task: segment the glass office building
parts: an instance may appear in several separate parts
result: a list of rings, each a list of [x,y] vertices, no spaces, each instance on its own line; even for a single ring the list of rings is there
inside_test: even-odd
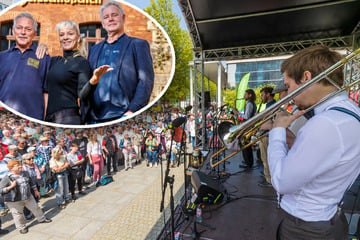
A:
[[[236,65],[234,76],[235,84],[237,87],[242,78],[245,74],[250,73],[250,76],[248,84],[249,88],[255,88],[266,85],[270,84],[277,85],[279,81],[282,81],[282,75],[280,71],[281,65],[285,58],[280,59],[278,58],[276,59],[271,58],[267,59],[258,59],[243,61],[244,60],[232,64]]]

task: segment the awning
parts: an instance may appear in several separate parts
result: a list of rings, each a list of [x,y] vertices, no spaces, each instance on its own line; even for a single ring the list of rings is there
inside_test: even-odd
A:
[[[272,56],[282,54],[290,54],[309,46],[317,44],[323,44],[333,48],[345,48],[353,46],[355,42],[359,43],[359,34],[360,0],[332,0],[328,1],[316,0],[222,0],[177,0],[183,13],[196,50],[205,52],[205,60],[234,59]]]

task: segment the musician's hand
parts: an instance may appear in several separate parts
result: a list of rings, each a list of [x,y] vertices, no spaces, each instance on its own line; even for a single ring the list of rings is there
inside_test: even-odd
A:
[[[273,123],[273,128],[278,127],[288,128],[293,121],[305,113],[305,111],[299,111],[293,114],[291,114],[286,111],[279,111],[276,115],[275,119]],[[285,108],[286,110],[286,107]]]
[[[259,130],[263,131],[272,129],[273,127],[273,122],[270,120],[267,121],[263,124],[260,126]]]

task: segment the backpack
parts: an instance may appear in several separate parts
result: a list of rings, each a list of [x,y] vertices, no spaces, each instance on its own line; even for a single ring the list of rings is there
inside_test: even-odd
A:
[[[97,183],[96,186],[103,186],[108,184],[109,183],[114,181],[112,176],[110,175],[104,175],[104,177],[103,175]]]

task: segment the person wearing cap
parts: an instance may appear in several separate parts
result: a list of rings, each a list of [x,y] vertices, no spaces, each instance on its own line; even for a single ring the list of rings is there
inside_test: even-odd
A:
[[[48,137],[43,136],[41,137],[40,138],[40,144],[36,149],[37,154],[36,155],[35,162],[38,166],[41,172],[42,179],[45,185],[46,193],[49,194],[53,192],[53,188],[48,182],[49,177],[50,179],[50,172],[49,163],[51,156],[51,152],[53,148],[53,147],[49,145],[49,141]],[[41,193],[43,196],[43,188],[41,188]]]
[[[50,130],[46,130],[45,132],[44,130],[43,136],[47,138],[49,142],[49,144],[53,149],[56,145],[56,141],[54,139]]]
[[[111,128],[107,128],[106,130],[106,134],[103,139],[102,146],[106,156],[107,174],[110,175],[111,173],[111,167],[113,168],[113,172],[117,172],[118,171],[117,166],[116,157],[115,159],[115,154],[118,149],[118,145],[119,146],[115,137],[112,133],[112,129]]]
[[[5,161],[7,163],[12,160],[21,160],[21,155],[22,154],[18,153],[18,149],[16,145],[10,145],[8,148],[9,153],[5,155],[3,161]]]
[[[48,163],[50,159],[51,155],[51,151],[53,148],[49,143],[49,138],[44,136],[41,136],[39,142],[40,140],[40,145],[36,148],[38,154]]]
[[[10,171],[0,182],[0,192],[3,196],[5,202],[9,208],[12,214],[15,224],[16,228],[20,230],[20,233],[24,234],[28,232],[28,228],[26,225],[26,220],[23,211],[24,207],[28,208],[35,216],[39,223],[50,223],[52,219],[47,219],[31,193],[31,189],[33,190],[35,196],[39,197],[40,195],[36,186],[32,179],[27,172],[22,170],[22,165],[20,161],[16,160],[11,160],[7,165]]]

